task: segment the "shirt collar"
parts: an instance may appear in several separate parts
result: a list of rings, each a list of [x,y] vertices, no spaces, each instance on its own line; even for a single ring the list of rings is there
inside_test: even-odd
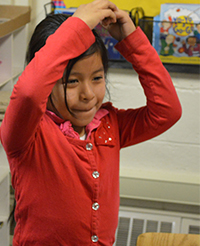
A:
[[[65,136],[71,137],[73,138],[80,139],[79,134],[76,132],[74,130],[70,121],[66,121],[61,118],[51,111],[47,110],[46,109],[46,114],[56,123]],[[87,140],[90,136],[92,131],[98,127],[100,125],[101,121],[102,118],[110,112],[104,108],[100,108],[95,115],[93,119],[86,127]]]

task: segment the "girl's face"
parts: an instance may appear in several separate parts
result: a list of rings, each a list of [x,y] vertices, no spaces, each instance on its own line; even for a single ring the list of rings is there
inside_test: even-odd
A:
[[[105,77],[104,70],[101,57],[99,53],[95,53],[88,57],[84,57],[74,64],[71,71],[68,79],[67,88],[67,102],[70,112],[67,109],[65,103],[63,85],[61,79],[57,82],[52,91],[52,100],[57,110],[64,120],[69,120],[72,124],[75,131],[79,133],[80,136],[84,135],[85,131],[85,126],[89,124],[101,106],[105,95],[106,88],[105,81]],[[48,108],[55,113],[56,112],[48,100]]]

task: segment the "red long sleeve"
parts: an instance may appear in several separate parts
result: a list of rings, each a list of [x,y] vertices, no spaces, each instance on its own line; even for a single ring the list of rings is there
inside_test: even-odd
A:
[[[158,55],[154,48],[150,44],[144,33],[143,33],[139,27],[138,29],[130,35],[124,40],[116,45],[116,47],[131,64],[138,74],[142,86],[147,100],[146,106],[134,110],[132,109],[126,111],[121,109],[118,113],[119,124],[121,131],[121,147],[123,147],[145,141],[162,133],[176,123],[181,116],[181,106],[173,84],[169,74],[162,64]],[[123,119],[127,116],[128,121]],[[127,137],[129,140],[127,143]]]
[[[58,29],[55,33],[48,38],[45,46],[37,53],[36,53],[34,58],[25,69],[14,88],[9,105],[6,111],[5,117],[1,126],[1,137],[5,150],[9,152],[23,151],[26,145],[32,141],[39,123],[44,113],[45,113],[47,100],[51,92],[53,87],[58,79],[62,78],[65,69],[69,60],[78,56],[89,48],[95,40],[92,32],[88,26],[81,20],[75,17],[69,17]]]

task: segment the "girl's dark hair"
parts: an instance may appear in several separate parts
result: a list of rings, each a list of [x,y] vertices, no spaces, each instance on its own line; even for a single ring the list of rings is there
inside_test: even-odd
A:
[[[54,15],[49,15],[37,25],[30,41],[26,57],[26,63],[28,64],[34,57],[36,52],[40,50],[45,44],[48,37],[56,31],[63,22],[69,18],[69,16],[62,14],[52,14]],[[92,31],[95,37],[95,41],[91,46],[89,49],[79,56],[75,58],[70,60],[66,68],[65,72],[65,76],[63,79],[64,91],[65,103],[68,110],[70,112],[67,102],[66,95],[67,82],[72,68],[77,61],[83,58],[91,55],[95,53],[99,53],[101,57],[105,75],[106,75],[108,68],[108,58],[107,51],[103,42],[101,38],[94,29]],[[55,109],[57,111],[50,95],[49,98],[52,105]],[[109,97],[110,99],[110,95],[108,90],[106,87]]]
[[[49,15],[37,25],[34,31],[30,40],[26,56],[26,63],[28,64],[34,57],[36,52],[40,50],[45,44],[48,37],[55,32],[58,28],[68,17],[67,15],[59,14],[57,15]]]
[[[37,25],[30,40],[26,56],[26,63],[28,64],[34,57],[36,52],[40,50],[45,44],[48,37],[56,31],[62,23],[70,17],[70,16],[62,14],[51,14],[53,15],[49,15]],[[108,67],[108,62],[107,51],[103,42],[101,38],[97,33],[95,30],[92,30],[96,40],[94,44],[85,52],[78,57],[75,58],[71,60],[70,61],[68,65],[67,70],[73,67],[74,64],[80,59],[86,56],[88,56],[94,54],[95,52],[99,52],[102,58],[102,62],[104,66],[104,70],[106,74]]]

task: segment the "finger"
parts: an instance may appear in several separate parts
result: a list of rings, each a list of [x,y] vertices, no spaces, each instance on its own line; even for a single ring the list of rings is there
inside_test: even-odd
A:
[[[101,14],[102,14],[100,22],[101,20],[103,23],[104,24],[116,23],[117,20],[115,12],[111,11],[113,10],[107,9],[103,9],[105,10],[102,10]]]
[[[118,9],[116,5],[114,3],[110,2],[109,3],[108,8],[109,8],[113,11],[117,11]]]
[[[107,28],[111,22],[110,22],[109,18],[104,19],[102,22],[99,23],[105,28]]]
[[[117,6],[113,3],[107,0],[96,0],[92,3],[100,9],[111,9],[112,11],[116,11],[118,10]]]
[[[100,22],[100,24],[105,28],[109,28],[107,27],[111,25],[114,24],[110,18],[107,18]]]
[[[109,19],[104,22],[106,23],[115,23],[116,21],[116,16],[113,10],[111,9],[116,9],[116,5],[107,0],[95,0],[94,2],[84,5],[79,6],[79,7],[73,16],[82,19],[92,30],[101,20],[102,22],[105,18]],[[92,14],[87,14],[90,13]]]

